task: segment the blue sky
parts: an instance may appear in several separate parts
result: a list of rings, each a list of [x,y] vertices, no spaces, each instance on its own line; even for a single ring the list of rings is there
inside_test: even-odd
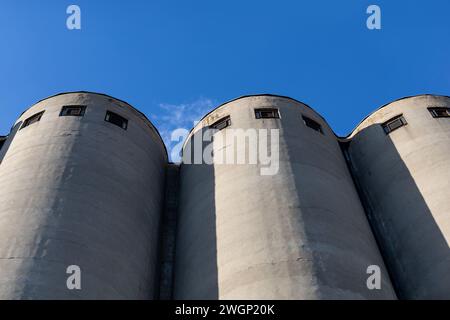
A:
[[[0,134],[7,134],[14,121],[22,111],[40,99],[59,92],[81,90],[101,92],[125,100],[145,113],[165,135],[173,128],[182,126],[190,129],[193,121],[218,104],[242,95],[260,93],[287,95],[307,103],[324,116],[338,135],[347,135],[369,112],[390,101],[404,96],[424,93],[449,94],[450,76],[450,0],[405,1],[317,0],[313,1],[217,0],[166,1],[134,0],[123,1],[105,0],[41,1],[1,0],[0,8]],[[382,30],[366,29],[366,8],[371,4],[379,4],[382,14]],[[81,7],[82,30],[66,29],[66,9],[71,3]]]

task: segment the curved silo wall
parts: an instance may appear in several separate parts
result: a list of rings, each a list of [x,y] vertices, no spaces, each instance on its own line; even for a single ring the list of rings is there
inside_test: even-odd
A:
[[[209,114],[194,128],[184,147],[185,155],[195,148],[195,139],[206,131],[208,126],[229,115],[232,125],[225,129],[279,129],[279,142],[271,146],[272,151],[279,149],[279,169],[275,175],[261,175],[261,168],[268,167],[263,164],[181,164],[180,194],[176,252],[174,297],[180,299],[395,299],[391,284],[336,137],[321,117],[307,106],[291,99],[274,96],[250,96],[226,103]],[[382,280],[381,290],[369,290],[365,282],[369,276],[366,272],[369,265],[377,265],[381,268]],[[255,108],[278,108],[281,119],[255,119]],[[214,157],[231,146],[214,140]],[[321,125],[322,133],[304,124],[303,115]],[[248,152],[248,145],[235,148],[237,153]]]
[[[450,101],[448,97],[424,95],[404,99],[393,102],[373,113],[357,127],[351,137],[349,152],[354,174],[358,181],[366,202],[369,216],[374,226],[385,257],[385,261],[392,274],[400,298],[410,299],[450,299],[450,220],[449,216],[450,208],[449,196],[450,184],[450,118],[434,118],[428,108],[439,107],[450,107]],[[387,134],[381,125],[402,114],[407,124]]]
[[[147,119],[128,104],[104,95],[87,93],[68,93],[55,96],[41,101],[26,111],[15,124],[18,128],[0,165],[0,299],[147,299],[155,296],[158,237],[163,198],[164,173],[167,157],[162,141],[156,131]],[[69,290],[66,283],[69,276],[66,272],[69,265],[78,265],[81,270],[81,290]],[[86,106],[85,114],[81,116],[60,116],[63,106]],[[126,129],[105,120],[107,110],[129,120]],[[23,128],[25,120],[40,112],[44,112],[40,120]]]

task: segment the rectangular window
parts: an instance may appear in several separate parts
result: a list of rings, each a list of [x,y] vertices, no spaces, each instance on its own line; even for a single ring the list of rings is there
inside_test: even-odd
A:
[[[42,111],[30,117],[24,121],[22,127],[21,125],[21,129],[22,129],[31,125],[36,122],[40,121],[41,118],[45,111]]]
[[[401,127],[406,125],[407,123],[406,119],[402,116],[404,115],[399,115],[389,120],[382,124],[382,126],[386,134],[388,134],[393,131]]]
[[[80,117],[84,116],[85,110],[86,110],[86,106],[70,105],[72,106],[64,106],[61,111],[60,116],[76,116]]]
[[[428,109],[434,118],[446,118],[450,117],[450,108],[446,107],[429,107]]]
[[[227,116],[217,121],[210,126],[213,129],[221,130],[231,125],[231,120],[230,116]]]
[[[321,125],[317,122],[313,120],[312,119],[305,116],[302,116],[302,118],[304,122],[305,125],[310,128],[323,134],[324,133]]]
[[[107,111],[105,119],[105,121],[111,123],[120,127],[125,130],[127,130],[128,124],[128,120],[125,118],[117,114],[110,111]]]
[[[276,118],[276,119],[280,118],[279,111],[278,109],[274,108],[261,108],[259,109],[255,109],[255,113],[256,119],[265,119]]]

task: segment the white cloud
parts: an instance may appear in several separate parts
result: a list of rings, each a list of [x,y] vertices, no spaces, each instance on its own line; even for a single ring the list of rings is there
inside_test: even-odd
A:
[[[151,119],[158,129],[167,147],[169,155],[170,157],[172,150],[179,141],[171,141],[171,135],[174,130],[183,129],[190,131],[195,124],[197,122],[207,113],[214,108],[215,102],[211,99],[202,97],[190,103],[177,104],[163,103],[159,104],[159,113],[151,115]],[[181,160],[177,157],[172,156],[170,160],[176,162]]]

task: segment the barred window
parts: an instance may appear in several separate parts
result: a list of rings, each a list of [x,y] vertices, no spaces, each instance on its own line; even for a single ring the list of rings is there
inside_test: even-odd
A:
[[[86,106],[72,105],[68,106],[64,106],[61,111],[60,116],[76,116],[80,117],[84,116],[86,108]]]
[[[21,129],[22,129],[31,125],[41,120],[42,116],[43,115],[45,111],[42,111],[30,117],[24,121],[22,127],[21,125]]]
[[[125,130],[127,130],[128,124],[128,120],[125,118],[113,112],[109,111],[107,111],[105,119],[105,121],[113,124],[120,127]]]
[[[399,115],[389,120],[382,124],[382,126],[386,134],[388,134],[397,129],[403,126],[407,125],[407,122],[403,115]]]
[[[230,116],[226,116],[217,121],[210,126],[213,129],[221,130],[231,125],[231,120]]]
[[[306,126],[316,131],[321,133],[322,134],[324,133],[321,125],[317,122],[308,117],[304,116],[302,116],[303,121]]]
[[[450,108],[446,107],[429,107],[428,109],[434,118],[446,118],[450,117]]]
[[[279,110],[275,108],[262,108],[258,109],[255,109],[255,115],[256,119],[263,119],[276,118],[276,119],[280,118]]]

